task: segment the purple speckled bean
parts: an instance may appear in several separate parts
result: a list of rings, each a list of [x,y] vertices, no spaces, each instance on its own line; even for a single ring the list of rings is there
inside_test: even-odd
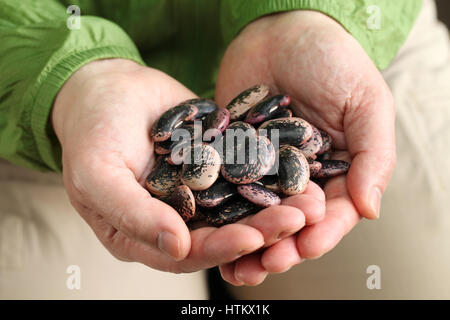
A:
[[[254,182],[258,180],[270,171],[274,164],[276,159],[276,154],[275,149],[270,140],[263,136],[258,136],[254,135],[248,139],[255,139],[254,143],[252,143],[248,140],[243,143],[238,143],[232,151],[234,151],[234,159],[238,160],[238,154],[246,154],[244,163],[239,163],[239,161],[234,161],[231,163],[224,162],[221,169],[222,176],[228,181],[237,184],[246,184]],[[253,151],[254,159],[250,159],[249,154],[249,147],[252,145],[256,146],[256,152]]]
[[[349,170],[350,166],[348,162],[340,160],[325,160],[320,163],[322,163],[322,167],[314,177],[315,178],[329,178],[344,174]]]
[[[189,135],[191,141],[195,139],[201,137],[202,131],[200,124],[202,122],[197,122],[199,123],[198,128],[195,128],[196,124],[194,123],[189,123],[185,124],[181,127],[174,130],[172,134],[170,139],[164,141],[155,143],[154,147],[157,154],[168,154],[172,152],[170,151],[176,147],[181,148],[187,144],[187,141],[183,139],[173,141],[170,140],[175,137],[174,133],[178,130],[186,130]]]
[[[236,97],[228,104],[227,108],[230,112],[230,119],[233,121],[243,119],[248,111],[255,105],[264,99],[269,95],[269,87],[266,85],[256,85],[242,92]]]
[[[328,160],[331,160],[332,156],[332,154],[331,150],[326,152],[325,152],[317,156],[318,157],[314,160],[321,162],[322,161]]]
[[[220,108],[207,115],[203,123],[203,129],[204,131],[203,140],[210,141],[225,130],[228,126],[230,121],[230,113],[228,109]]]
[[[296,117],[292,117],[288,118],[284,118],[272,119],[265,122],[261,125],[258,129],[259,134],[264,135],[264,130],[270,140],[271,138],[273,129],[278,130],[279,144],[282,145],[288,145],[299,146],[306,142],[313,134],[313,130],[311,125],[306,121],[300,118]]]
[[[278,175],[280,188],[285,195],[289,196],[299,194],[305,190],[310,177],[309,165],[307,160],[301,151],[292,146],[284,146],[280,148],[279,155],[279,166]]]
[[[253,183],[253,184],[238,185],[237,190],[242,197],[255,204],[261,207],[268,207],[274,205],[278,205],[282,202],[278,195],[271,191],[258,184]]]
[[[192,120],[197,114],[198,110],[195,106],[188,104],[180,104],[173,108],[166,111],[153,126],[151,130],[151,136],[155,142],[165,141],[165,140],[169,139],[173,131],[178,127],[182,125],[184,121]]]
[[[240,200],[226,202],[225,204],[218,206],[204,212],[206,217],[206,222],[214,226],[218,227],[226,224],[233,223],[247,216],[257,212],[259,209],[256,205],[244,199],[238,199]]]
[[[287,108],[281,108],[280,111],[273,116],[272,119],[281,118],[286,118],[284,117],[290,118],[288,117],[293,117],[293,113],[291,109]]]
[[[317,155],[321,155],[331,150],[332,146],[332,139],[330,135],[326,132],[322,130],[318,129],[321,135],[322,141],[322,145],[318,152],[317,151]]]
[[[278,183],[278,177],[275,173],[274,175],[266,175],[257,181],[255,183],[259,184],[263,186],[267,189],[275,193],[280,194],[282,193]]]
[[[312,177],[316,177],[322,167],[322,163],[318,161],[315,161],[311,159],[308,159],[309,166],[310,172],[310,176]]]
[[[171,195],[161,200],[165,202],[174,208],[181,216],[185,222],[189,221],[195,216],[196,210],[196,205],[194,196],[192,192],[188,186],[184,185],[179,185],[181,186],[176,187]]]
[[[220,178],[213,185],[207,189],[202,191],[196,192],[195,197],[196,201],[198,205],[204,207],[209,208],[217,206],[227,201],[231,198],[237,194],[236,186],[235,185]]]
[[[192,105],[196,107],[198,111],[196,115],[195,114],[195,119],[201,119],[218,109],[217,105],[214,101],[210,99],[198,98],[193,98],[195,99],[190,99],[185,101],[179,104],[188,104]]]
[[[167,162],[168,156],[160,156],[157,160],[157,162],[155,166],[149,174],[146,179],[146,186],[149,191],[154,195],[159,196],[166,196],[173,192],[176,187],[181,184],[181,167],[171,165]]]
[[[312,125],[313,133],[310,139],[308,139],[305,143],[300,146],[299,145],[299,150],[304,154],[306,158],[316,158],[315,154],[321,149],[322,145],[322,139],[321,134],[317,128],[313,126]]]
[[[280,109],[289,105],[290,103],[290,97],[287,95],[277,95],[275,96],[269,97],[265,99],[259,103],[249,110],[246,117],[245,121],[252,124],[257,124],[265,121],[272,118],[278,113]]]
[[[181,177],[181,181],[193,190],[204,190],[210,187],[215,182],[219,175],[221,163],[220,157],[218,153],[212,146],[204,144],[198,144],[190,148],[186,155],[183,155],[184,163],[182,167]],[[187,163],[186,157],[190,157],[190,163]]]

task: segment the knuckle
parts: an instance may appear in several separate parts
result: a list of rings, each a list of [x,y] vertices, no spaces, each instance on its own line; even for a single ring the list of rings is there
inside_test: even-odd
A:
[[[120,208],[112,209],[116,212],[112,212],[112,214],[117,217],[117,226],[118,230],[123,232],[125,234],[132,239],[136,239],[137,233],[136,227],[132,222],[125,210],[124,210]]]
[[[108,250],[112,256],[121,261],[130,262],[134,261],[122,252],[128,252],[123,248],[127,248],[127,243],[129,240],[125,237],[117,230],[116,231],[112,226],[98,237],[103,244]]]

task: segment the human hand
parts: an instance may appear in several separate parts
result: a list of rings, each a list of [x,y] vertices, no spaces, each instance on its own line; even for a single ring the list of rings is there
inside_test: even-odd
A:
[[[380,198],[386,187],[395,164],[394,104],[390,91],[379,72],[358,42],[336,22],[324,14],[310,11],[293,11],[264,17],[249,24],[230,44],[221,63],[216,90],[216,100],[220,106],[226,105],[237,93],[255,84],[264,83],[270,86],[273,94],[290,94],[294,113],[331,134],[334,140],[333,148],[346,151],[336,153],[335,159],[351,161],[351,166],[347,175],[334,178],[328,181],[324,188],[326,196],[326,215],[322,221],[306,227],[294,236],[289,237],[262,251],[244,256],[236,261],[220,266],[223,278],[235,285],[255,285],[261,283],[268,273],[282,272],[306,258],[318,258],[336,246],[343,236],[353,228],[362,216],[372,220],[379,216]],[[285,198],[282,204],[295,206],[301,204],[296,197]]]
[[[119,59],[109,59],[89,63],[74,74],[66,83],[57,96],[52,113],[52,124],[62,146],[62,155],[64,183],[71,203],[90,226],[104,246],[119,260],[140,262],[158,270],[174,272],[192,272],[232,261],[274,241],[281,234],[286,237],[298,231],[304,224],[304,215],[299,209],[281,205],[276,219],[272,219],[273,209],[266,209],[242,223],[224,226],[220,228],[204,227],[190,232],[178,213],[168,205],[152,197],[143,187],[145,179],[155,162],[153,144],[149,135],[150,128],[163,112],[184,100],[194,98],[194,94],[172,78],[162,72],[141,66],[131,61]]]

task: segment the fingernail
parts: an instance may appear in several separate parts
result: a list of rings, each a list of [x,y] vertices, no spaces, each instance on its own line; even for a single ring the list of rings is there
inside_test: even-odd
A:
[[[377,187],[376,187],[372,189],[370,201],[371,207],[377,218],[379,218],[380,214],[380,209],[381,195],[382,197],[381,190]]]
[[[176,260],[179,260],[180,242],[179,238],[172,233],[167,231],[163,231],[159,233],[157,240],[157,244],[159,249],[169,256]]]
[[[241,278],[242,274],[236,271],[235,270],[234,276],[237,281],[243,284],[245,283],[241,280]]]

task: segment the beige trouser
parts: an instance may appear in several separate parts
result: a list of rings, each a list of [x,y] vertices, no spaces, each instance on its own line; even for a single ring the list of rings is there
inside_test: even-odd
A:
[[[379,221],[364,221],[348,234],[334,250],[317,260],[306,261],[284,274],[269,276],[262,285],[255,287],[234,288],[233,292],[238,298],[253,299],[442,299],[450,299],[450,45],[447,30],[442,24],[437,23],[434,2],[425,1],[422,11],[407,41],[390,67],[383,73],[395,97],[397,110],[397,121],[396,126],[398,162],[388,189],[382,200],[381,217]],[[370,283],[374,284],[374,277],[379,274],[381,289],[367,289],[366,280],[372,276]],[[379,273],[372,270],[367,274],[367,268],[372,265],[379,266]]]
[[[363,299],[390,298],[450,298],[450,139],[450,48],[448,35],[444,27],[436,23],[434,4],[426,0],[424,8],[407,42],[394,62],[384,74],[395,96],[397,107],[398,164],[389,187],[383,199],[381,219],[375,222],[363,221],[331,252],[320,259],[303,263],[284,274],[269,276],[261,286],[250,288],[236,288],[232,291],[240,298],[302,299],[307,298],[359,298]],[[207,297],[204,273],[177,275],[155,271],[139,264],[117,261],[105,250],[89,228],[70,205],[64,190],[60,176],[52,173],[44,174],[0,162],[0,299],[9,298],[95,298],[202,299]],[[381,289],[368,290],[366,269],[373,264],[380,268]],[[71,269],[72,264],[79,267],[81,289],[73,289],[77,269]]]

